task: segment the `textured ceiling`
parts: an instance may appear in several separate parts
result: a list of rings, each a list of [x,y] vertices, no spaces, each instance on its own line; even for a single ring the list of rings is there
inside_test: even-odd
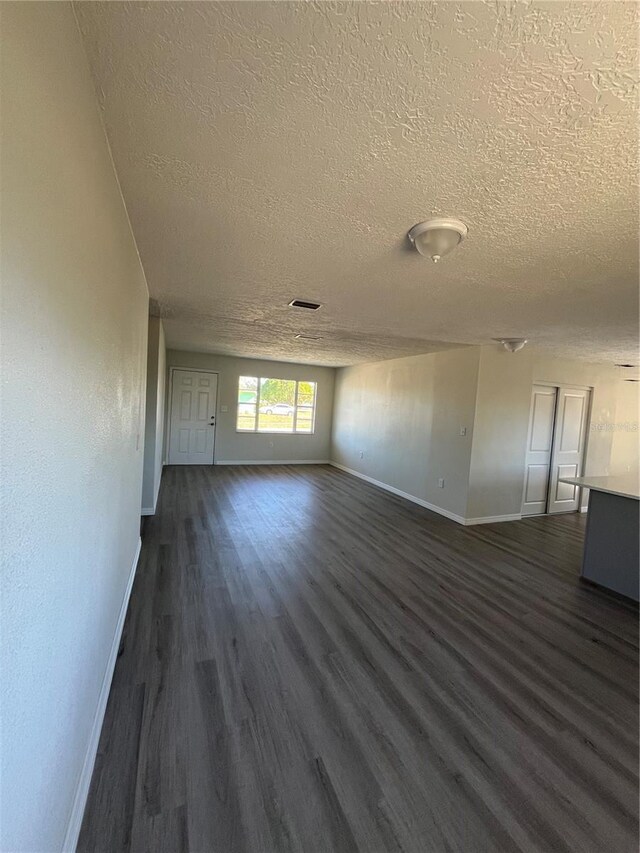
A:
[[[76,2],[116,165],[157,314],[165,318],[168,341],[173,347],[337,365],[441,349],[448,343],[484,344],[499,336],[523,336],[555,353],[605,361],[638,360],[638,4],[625,2],[155,3]],[[408,248],[404,234],[415,222],[433,215],[453,215],[469,225],[469,237],[457,251],[435,266]],[[316,314],[295,312],[286,305],[294,297],[315,299],[324,305]],[[297,342],[295,333],[322,335],[320,342]]]

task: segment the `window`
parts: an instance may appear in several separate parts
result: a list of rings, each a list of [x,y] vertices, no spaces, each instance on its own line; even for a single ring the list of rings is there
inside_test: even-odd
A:
[[[237,431],[248,432],[291,433],[310,434],[314,432],[315,418],[316,382],[240,376],[238,390]]]

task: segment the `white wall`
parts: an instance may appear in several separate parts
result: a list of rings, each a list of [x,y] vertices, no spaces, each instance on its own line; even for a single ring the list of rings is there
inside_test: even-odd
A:
[[[218,385],[215,448],[215,464],[234,462],[257,462],[292,461],[327,462],[330,452],[335,370],[332,368],[239,358],[203,353],[167,350],[167,366],[212,370],[218,372]],[[317,393],[315,431],[312,435],[249,434],[236,432],[236,412],[238,388],[238,379],[240,375],[280,378],[317,382]],[[221,406],[227,406],[228,412],[221,412]],[[165,443],[169,440],[167,428]],[[167,404],[167,418],[170,413]]]
[[[139,540],[148,296],[145,281],[113,169],[72,8],[68,3],[2,3],[2,319],[1,535],[2,543],[2,772],[0,848],[4,851],[60,851],[88,744],[117,622]]]
[[[554,358],[530,347],[513,355],[494,345],[466,348],[340,369],[337,373],[331,459],[338,464],[466,521],[519,516],[521,508],[531,389],[539,381],[593,387],[585,473],[593,475],[638,472],[638,384],[622,382],[622,373],[613,366]],[[439,489],[436,482],[442,477],[446,488]],[[467,427],[467,436],[459,436],[461,426]]]
[[[550,357],[530,346],[514,355],[496,346],[483,346],[481,350],[478,390],[471,465],[468,516],[475,517],[520,514],[523,488],[531,390],[533,384],[543,381],[566,385],[588,386],[593,388],[591,403],[591,424],[588,436],[584,474],[601,475],[619,472],[612,468],[612,445],[615,432],[610,428],[617,418],[618,399],[628,384],[621,381],[619,369],[612,366]],[[634,462],[637,466],[637,449]]]
[[[146,391],[146,409],[144,459],[142,497],[142,515],[151,515],[155,513],[163,466],[166,381],[166,350],[164,330],[161,319],[149,317]]]
[[[339,369],[336,378],[332,447],[332,461],[460,517],[465,517],[479,355],[479,348],[469,347]],[[438,488],[438,478],[444,478],[445,488]],[[466,427],[466,436],[460,436],[460,427]]]
[[[640,383],[620,381],[612,439],[610,470],[611,475],[624,475],[630,473],[637,474],[640,468],[640,434],[639,430],[640,408]]]

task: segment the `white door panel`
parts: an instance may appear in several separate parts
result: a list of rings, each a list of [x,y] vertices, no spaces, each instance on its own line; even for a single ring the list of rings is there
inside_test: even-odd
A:
[[[215,433],[217,374],[175,369],[172,374],[169,450],[168,458],[169,464],[212,464]]]
[[[557,415],[554,435],[548,508],[549,513],[569,512],[578,510],[580,489],[570,485],[557,482],[562,477],[576,477],[582,475],[584,450],[586,441],[590,394],[588,390],[561,388],[558,390]]]
[[[525,504],[529,504],[538,503],[545,504],[547,492],[549,472],[549,464],[529,464],[527,471],[527,478],[525,492]]]
[[[545,514],[546,510],[551,461],[556,403],[557,389],[549,386],[533,386],[531,399],[530,420],[527,450],[525,462],[525,483],[522,510],[523,515]]]
[[[560,442],[559,451],[564,452],[580,452],[583,433],[583,429],[585,406],[585,392],[575,392],[571,393],[562,391],[560,398],[562,402]]]
[[[532,434],[529,450],[536,452],[550,452],[552,443],[555,402],[556,398],[556,388],[534,387],[533,400]]]

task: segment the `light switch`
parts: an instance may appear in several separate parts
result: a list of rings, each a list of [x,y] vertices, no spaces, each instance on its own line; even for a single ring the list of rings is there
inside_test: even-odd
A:
[[[466,434],[466,428],[465,426],[461,426],[459,432],[460,436],[465,436]]]

